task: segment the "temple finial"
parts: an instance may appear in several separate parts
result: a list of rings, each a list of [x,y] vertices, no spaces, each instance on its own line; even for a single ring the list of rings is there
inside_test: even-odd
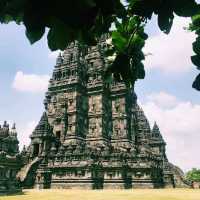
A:
[[[12,128],[14,131],[16,128],[16,123],[13,123]]]
[[[9,128],[9,123],[8,125],[7,121],[4,121],[3,127],[5,128]]]
[[[56,66],[60,66],[63,62],[63,60],[61,52],[60,51],[56,60]]]
[[[13,123],[12,127],[10,131],[9,135],[13,137],[17,137],[16,124],[17,123]]]
[[[162,141],[164,141],[159,128],[156,122],[154,122],[154,125],[152,129],[152,136],[161,140]]]

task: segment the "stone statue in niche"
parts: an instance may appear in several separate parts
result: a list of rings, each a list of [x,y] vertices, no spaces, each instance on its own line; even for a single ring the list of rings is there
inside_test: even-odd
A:
[[[89,100],[89,112],[96,113],[100,112],[101,108],[101,103],[99,99],[99,97],[91,97]]]
[[[114,129],[114,132],[116,136],[119,136],[121,131],[120,132],[121,127],[119,121],[114,121],[113,125]]]
[[[121,108],[120,107],[120,100],[119,99],[115,101],[114,104],[114,109],[113,109],[115,113],[119,113]]]
[[[127,129],[126,131],[127,127],[126,124],[126,120],[122,120],[118,119],[119,120],[115,120],[113,124],[114,130],[114,132],[116,136],[125,137],[126,135]]]
[[[113,106],[113,110],[115,114],[123,114],[124,112],[125,105],[124,104],[124,99],[118,99],[114,101]]]
[[[73,116],[70,116],[69,114],[68,119],[68,124],[72,124],[73,122]]]
[[[68,99],[68,110],[73,110],[75,108],[74,105],[74,101],[73,96],[70,96]]]
[[[94,97],[91,97],[90,100],[90,111],[94,113],[96,113],[96,102]]]
[[[55,113],[55,109],[53,104],[51,102],[48,106],[48,114],[50,114],[50,115]]]
[[[74,133],[74,126],[72,124],[68,124],[68,131],[70,134]]]
[[[95,136],[95,133],[97,129],[96,120],[97,119],[91,119],[89,122],[89,135],[94,136]]]
[[[59,106],[58,101],[56,96],[53,96],[51,99],[51,101],[48,106],[48,114],[53,115],[59,112]]]

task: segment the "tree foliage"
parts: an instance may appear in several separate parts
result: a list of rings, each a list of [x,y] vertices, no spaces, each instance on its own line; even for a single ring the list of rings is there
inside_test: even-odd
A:
[[[144,27],[151,19],[153,14],[157,15],[158,21],[158,26],[160,30],[167,34],[169,33],[173,24],[173,20],[175,15],[192,18],[192,22],[189,28],[197,34],[197,38],[193,45],[195,55],[191,57],[192,61],[200,71],[200,8],[195,0],[128,0],[124,1],[116,0],[54,0],[0,0],[0,23],[8,23],[13,20],[18,24],[24,24],[26,28],[26,35],[31,44],[39,40],[44,34],[47,27],[48,29],[48,45],[51,50],[64,49],[68,43],[74,40],[92,45],[96,43],[98,38],[104,33],[111,32],[112,41],[107,56],[112,58],[106,74],[109,77],[112,73],[115,78],[124,80],[128,86],[132,86],[137,79],[143,79],[145,75],[144,67],[142,62],[145,58],[142,49],[145,45],[145,41],[148,37],[144,32]],[[200,73],[193,84],[193,87],[200,91]],[[112,25],[116,27],[114,31],[110,29]]]
[[[191,57],[192,63],[197,66],[197,69],[200,70],[200,13],[198,14],[193,16],[192,19],[192,24],[190,26],[190,30],[195,32],[197,36],[195,42],[193,42],[193,50],[195,54],[195,55]],[[195,88],[200,91],[200,73],[196,78],[194,82],[193,83],[193,88]]]
[[[144,33],[144,20],[140,17],[136,16],[122,19],[121,23],[117,18],[115,22],[116,30],[112,31],[112,44],[110,48],[107,53],[107,56],[111,56],[115,55],[114,58],[115,58],[107,70],[107,74],[110,75],[113,73],[115,78],[118,80],[126,80],[127,86],[131,86],[137,79],[143,79],[145,76],[144,66],[142,62],[145,58],[142,49],[145,45],[145,41],[148,37],[148,35]]]
[[[187,172],[186,177],[187,180],[192,181],[200,182],[200,169],[193,168],[193,169]]]

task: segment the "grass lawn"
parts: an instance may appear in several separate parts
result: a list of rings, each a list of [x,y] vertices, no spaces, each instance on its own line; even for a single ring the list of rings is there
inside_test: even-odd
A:
[[[154,190],[142,189],[144,190],[138,189],[134,189],[136,190],[98,190],[100,191],[88,190],[24,190],[23,194],[7,196],[0,196],[0,200],[200,200],[200,190],[184,189],[166,189]]]

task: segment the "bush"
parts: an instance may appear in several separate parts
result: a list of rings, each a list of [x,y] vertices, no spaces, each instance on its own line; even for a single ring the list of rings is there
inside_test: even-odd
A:
[[[193,169],[187,172],[186,175],[186,179],[190,181],[200,182],[200,169],[193,168]]]

